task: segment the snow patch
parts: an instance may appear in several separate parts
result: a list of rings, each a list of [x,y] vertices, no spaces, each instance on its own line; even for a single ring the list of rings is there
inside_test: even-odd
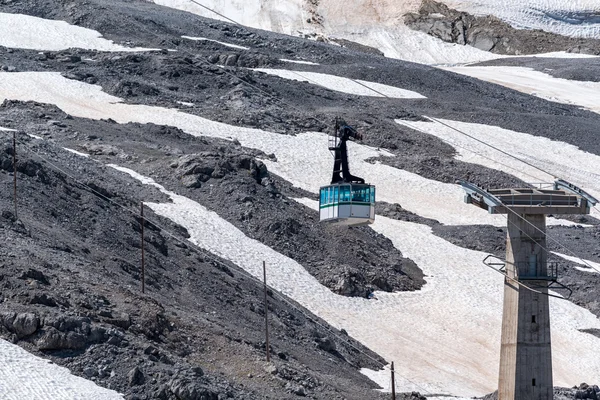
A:
[[[280,61],[291,63],[301,64],[306,65],[320,65],[320,64],[308,61],[296,60],[284,59],[280,59]]]
[[[68,369],[61,367],[41,358],[34,356],[23,349],[4,340],[0,339],[0,391],[2,399],[11,400],[36,399],[71,400],[123,400],[123,396],[114,391],[102,388],[88,380],[72,375]]]
[[[194,103],[189,102],[177,101],[177,103],[187,107],[193,107],[194,105]]]
[[[465,66],[463,67],[447,67],[443,69],[497,84],[551,101],[579,106],[595,112],[600,113],[600,82],[585,82],[556,78],[550,75],[525,67],[491,66],[485,67]]]
[[[237,45],[206,38],[200,37],[181,36],[182,38],[195,41],[206,41],[220,44],[227,47],[244,50],[249,50],[249,48],[247,47]]]
[[[113,52],[133,52],[157,50],[158,49],[130,48],[115,44],[110,40],[104,39],[99,32],[89,29],[69,24],[64,21],[51,20],[20,14],[0,13],[0,46],[6,47],[50,51],[57,51],[72,48],[77,48]]]
[[[8,128],[0,127],[0,131],[8,131],[15,132],[16,130]]]
[[[252,70],[278,76],[282,78],[298,81],[306,81],[326,88],[332,90],[344,93],[363,96],[384,97],[389,97],[401,99],[424,99],[426,97],[416,92],[378,83],[347,78],[328,74],[303,71],[284,70],[280,69],[256,68]]]
[[[63,149],[77,155],[84,157],[89,157],[89,155],[85,153],[80,152],[76,150],[64,147]]]

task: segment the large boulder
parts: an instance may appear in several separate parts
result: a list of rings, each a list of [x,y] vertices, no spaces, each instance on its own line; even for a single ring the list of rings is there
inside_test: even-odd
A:
[[[36,332],[38,328],[39,324],[39,318],[35,314],[29,313],[23,313],[21,314],[17,314],[12,323],[12,331],[16,334],[18,338],[26,337]]]

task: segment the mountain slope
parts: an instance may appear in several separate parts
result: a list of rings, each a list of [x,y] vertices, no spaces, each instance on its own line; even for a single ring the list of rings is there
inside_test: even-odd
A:
[[[462,203],[457,177],[488,185],[522,185],[532,171],[496,153],[485,153],[472,142],[459,142],[437,123],[425,122],[428,115],[476,135],[490,134],[527,143],[547,142],[558,152],[569,142],[569,159],[585,158],[592,174],[570,174],[544,146],[532,146],[527,156],[547,169],[559,165],[566,178],[584,179],[585,187],[598,190],[592,175],[600,152],[595,136],[599,115],[573,106],[554,103],[446,71],[358,52],[337,46],[237,27],[143,2],[110,2],[96,0],[83,4],[55,2],[10,4],[1,10],[62,19],[101,31],[114,45],[169,49],[133,54],[74,49],[60,51],[2,50],[0,61],[6,72],[0,72],[0,125],[19,130],[19,154],[27,152],[19,166],[21,223],[11,216],[10,190],[3,193],[3,228],[11,241],[6,286],[11,298],[1,306],[8,312],[36,312],[48,321],[29,337],[17,338],[9,324],[3,334],[33,351],[38,351],[129,396],[182,396],[183,391],[246,398],[290,398],[301,394],[321,398],[377,396],[374,384],[358,373],[359,369],[381,383],[388,379],[389,371],[380,367],[395,360],[399,390],[479,396],[496,389],[502,277],[479,265],[487,250],[470,232],[496,231],[507,222]],[[352,170],[378,185],[380,215],[373,227],[345,230],[318,225],[313,209],[316,189],[330,179],[331,163],[325,134],[336,116],[341,116],[365,133],[365,144],[351,143]],[[569,276],[577,290],[576,302],[553,302],[556,383],[568,386],[598,376],[598,361],[588,349],[597,347],[598,311],[583,274]],[[274,365],[264,366],[260,285],[262,260],[266,260],[272,297]],[[139,201],[155,224],[147,224],[148,273],[147,294],[139,296]],[[597,219],[552,220],[552,224],[573,226],[556,231],[573,248],[572,233],[593,237],[597,232]],[[10,187],[11,148],[5,141],[2,164],[4,184]],[[380,89],[351,93],[339,83],[359,81]],[[377,92],[384,89],[390,93],[412,93],[410,97],[388,98]],[[116,370],[115,377],[99,372],[107,364]],[[374,288],[378,300],[367,300],[364,295]],[[345,335],[349,335],[379,354],[375,355]],[[128,212],[107,201],[105,196],[125,206]],[[278,77],[282,69],[298,79]],[[144,383],[133,367],[140,362]],[[585,254],[590,261],[600,261],[594,252]],[[57,348],[44,347],[49,335]],[[514,147],[509,140],[499,144],[506,150]],[[75,184],[65,171],[87,185]],[[30,259],[39,264],[29,273]]]

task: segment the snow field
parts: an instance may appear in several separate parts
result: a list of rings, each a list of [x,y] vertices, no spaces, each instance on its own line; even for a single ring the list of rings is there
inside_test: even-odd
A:
[[[34,356],[23,349],[4,340],[0,339],[0,397],[5,400],[44,399],[63,400],[123,400],[123,396],[114,391],[102,388],[88,380],[72,375],[68,369],[61,367],[41,358]]]
[[[557,78],[530,68],[501,66],[475,67],[444,67],[443,69],[497,84],[551,101],[579,106],[595,112],[600,113],[600,82],[584,82]]]
[[[424,33],[413,30],[402,24],[403,15],[409,12],[416,12],[420,6],[421,0],[404,0],[400,1],[386,0],[375,2],[365,2],[361,0],[337,0],[321,1],[315,12],[323,17],[323,26],[305,23],[307,16],[307,10],[299,0],[286,0],[282,6],[276,0],[255,0],[241,4],[241,0],[207,0],[205,5],[243,25],[287,34],[310,33],[318,33],[333,38],[345,39],[376,48],[383,52],[385,56],[419,63],[434,65],[459,65],[479,62],[505,57],[468,46],[447,43]],[[211,18],[227,20],[186,0],[153,0],[158,4],[187,11]],[[580,55],[559,52],[545,54],[544,57],[579,57]],[[279,13],[283,8],[285,16],[283,20]],[[518,10],[522,7],[512,8]]]
[[[389,97],[403,99],[423,99],[427,97],[415,92],[395,87],[374,82],[352,79],[328,74],[303,71],[296,71],[279,69],[255,68],[253,70],[287,79],[299,81],[304,81],[324,87],[328,89],[354,95],[380,97]]]
[[[336,0],[322,1],[317,7],[312,9],[300,0],[204,0],[203,5],[216,11],[226,17],[220,16],[187,0],[152,0],[157,4],[197,14],[204,17],[230,22],[227,18],[245,26],[293,35],[312,33],[318,33],[329,37],[349,40],[381,50],[386,56],[419,63],[452,65],[484,61],[502,57],[468,46],[464,46],[447,43],[421,32],[414,31],[402,24],[404,13],[418,11],[421,0],[386,0],[375,2],[365,2],[361,0]],[[324,26],[316,25],[306,22],[313,11],[324,17]]]
[[[99,32],[89,29],[71,25],[64,21],[49,20],[21,14],[0,13],[0,46],[47,51],[57,51],[72,48],[79,48],[103,51],[133,51],[131,52],[156,50],[158,49],[135,48],[126,47],[115,44],[110,40],[104,39]]]
[[[220,44],[226,47],[243,50],[249,50],[249,48],[247,47],[237,45],[229,43],[219,41],[206,38],[199,37],[181,36],[182,38],[195,41],[204,41],[216,43]]]

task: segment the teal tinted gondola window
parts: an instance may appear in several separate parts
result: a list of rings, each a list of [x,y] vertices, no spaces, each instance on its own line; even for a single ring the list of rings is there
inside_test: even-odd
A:
[[[364,188],[358,188],[354,189],[353,187],[352,196],[352,201],[355,202],[365,202],[367,201],[366,197],[366,192]]]
[[[339,201],[342,202],[350,202],[351,198],[351,193],[350,186],[346,185],[342,186],[340,186],[340,194]]]
[[[321,188],[320,191],[320,203],[321,205],[325,205],[326,203],[326,188]]]
[[[336,185],[333,189],[333,203],[338,203],[339,201],[339,187],[337,186]]]
[[[371,197],[370,201],[371,203],[375,203],[375,188],[376,187],[372,186],[370,188]]]

